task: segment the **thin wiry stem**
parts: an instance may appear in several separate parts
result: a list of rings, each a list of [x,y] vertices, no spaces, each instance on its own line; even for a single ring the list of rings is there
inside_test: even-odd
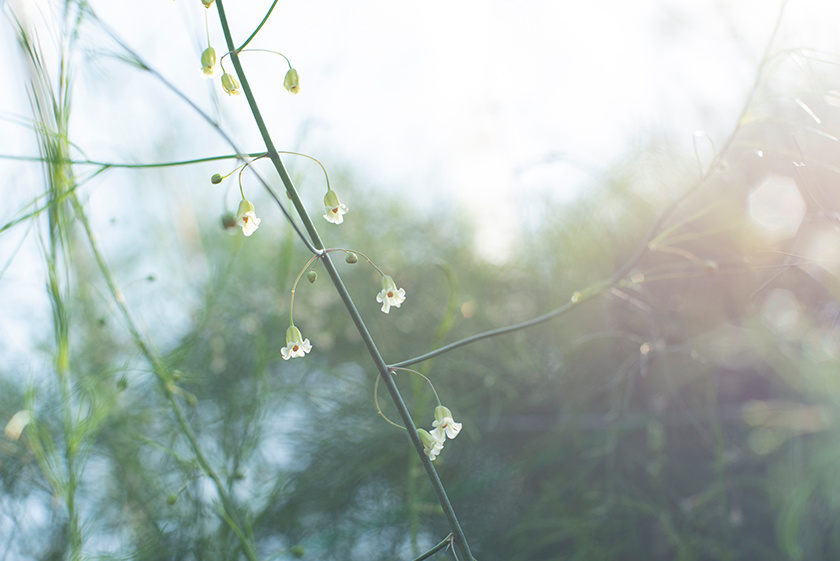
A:
[[[228,48],[231,52],[231,59],[254,118],[272,161],[298,213],[316,248],[323,251],[324,245],[298,194],[296,189],[277,152],[252,92],[236,51],[222,0],[217,0],[216,4]],[[389,370],[329,255],[325,253],[321,258],[330,277],[387,388],[406,427],[414,427],[415,425]],[[465,560],[470,560],[472,557],[467,540],[441,481],[431,462],[423,451],[423,445],[416,431],[408,429],[407,433],[419,456],[454,536],[455,548]]]
[[[61,160],[60,163],[76,165],[87,165],[99,167],[107,169],[112,168],[135,169],[172,167],[186,165],[241,158],[242,156],[253,157],[265,156],[264,152],[249,154],[234,154],[174,161],[164,162],[158,162],[139,164],[112,162],[105,162],[94,160],[71,159]],[[36,156],[28,156],[0,154],[0,159],[4,159],[20,161],[43,161],[43,158]]]
[[[278,0],[274,0],[263,19],[253,32],[243,43],[236,51],[239,52],[243,50],[256,36],[262,28],[269,18],[273,10],[278,2]]]
[[[439,551],[447,547],[451,543],[452,537],[452,533],[446,537],[440,542],[429,550],[417,557],[411,561],[422,561],[430,557]]]

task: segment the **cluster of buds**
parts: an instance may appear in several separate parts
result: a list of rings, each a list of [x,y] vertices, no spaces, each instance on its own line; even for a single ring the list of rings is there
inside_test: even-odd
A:
[[[458,435],[462,428],[462,424],[455,422],[451,412],[447,407],[440,405],[435,408],[435,419],[433,422],[433,430],[430,432],[423,429],[417,429],[418,434],[424,447],[424,453],[428,456],[431,461],[435,460],[442,450],[447,437],[452,440]]]
[[[229,95],[240,95],[240,85],[234,75],[224,71],[223,61],[227,54],[222,57],[222,76],[221,80],[224,91]],[[284,77],[284,88],[291,93],[297,95],[300,91],[300,80],[298,72],[289,63],[289,68]],[[205,76],[213,76],[214,68],[216,61],[216,55],[214,49],[209,45],[201,55],[202,70]],[[204,2],[208,9],[213,0],[209,2]],[[286,57],[280,53],[274,53],[280,55],[288,61]]]

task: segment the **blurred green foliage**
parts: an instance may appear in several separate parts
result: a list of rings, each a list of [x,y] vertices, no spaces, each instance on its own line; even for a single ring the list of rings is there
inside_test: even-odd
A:
[[[762,84],[708,179],[679,204],[627,275],[613,287],[550,322],[457,349],[419,365],[465,429],[436,462],[478,560],[741,560],[834,559],[840,555],[840,490],[837,478],[840,425],[838,265],[824,246],[837,243],[837,109],[826,110],[819,135],[809,133],[810,118]],[[440,541],[449,530],[405,435],[378,417],[374,404],[375,371],[326,275],[297,287],[295,319],[315,348],[304,360],[282,361],[290,284],[309,257],[291,235],[264,216],[262,228],[249,239],[223,231],[215,217],[197,220],[196,239],[150,236],[135,243],[153,273],[125,290],[128,307],[164,304],[182,324],[148,326],[165,341],[164,357],[189,422],[263,559],[408,559]],[[213,489],[184,438],[157,377],[132,340],[84,243],[73,208],[53,204],[65,228],[64,254],[44,252],[47,262],[60,268],[61,342],[70,346],[69,363],[60,363],[52,339],[39,340],[39,383],[29,386],[16,370],[0,371],[0,420],[28,406],[36,417],[18,440],[0,439],[0,539],[9,559],[64,559],[71,549],[60,475],[72,458],[80,472],[75,497],[86,556],[99,559],[240,559],[243,554]],[[375,205],[355,204],[341,232],[341,245],[370,254],[409,294],[404,306],[385,317],[377,309],[378,276],[367,264],[337,261],[385,359],[398,362],[466,336],[538,316],[608,277],[636,253],[660,212],[697,182],[694,163],[669,150],[666,138],[641,148],[574,203],[544,209],[510,261],[493,265],[476,257],[469,227],[448,200],[426,215],[378,193]],[[766,177],[792,177],[806,210],[793,236],[769,239],[755,223],[753,193]],[[426,386],[406,373],[395,375],[419,424],[430,426],[434,401]],[[349,172],[332,176],[333,187],[351,200],[361,179]],[[129,285],[137,272],[124,254],[114,252],[115,274]],[[169,216],[144,216],[147,231],[167,232]],[[837,91],[829,80],[803,102],[826,105],[817,91]],[[70,384],[64,393],[53,377],[56,363]],[[188,275],[171,264],[201,268],[206,274]],[[663,179],[649,187],[652,164]]]
[[[750,241],[742,189],[708,202],[709,186],[699,190],[670,223],[692,238],[678,246],[699,260],[651,250],[636,267],[629,282],[549,323],[458,349],[432,360],[426,371],[466,429],[437,462],[479,559],[817,559],[837,553],[836,421],[836,346],[837,306],[832,294],[834,278],[785,264],[786,253]],[[192,323],[165,355],[200,441],[246,517],[262,555],[326,559],[390,559],[411,557],[412,526],[419,546],[436,544],[447,528],[403,434],[380,419],[373,408],[373,371],[338,299],[324,280],[298,288],[296,318],[315,348],[305,360],[282,361],[279,351],[288,316],[288,286],[307,256],[292,242],[256,235],[246,241],[208,225],[201,242],[211,275],[184,303]],[[384,222],[370,220],[360,205],[346,245],[355,248],[381,247],[382,231],[409,249],[384,248],[389,268],[410,296],[403,308],[383,317],[374,299],[379,280],[364,263],[341,266],[386,358],[396,361],[429,351],[454,289],[458,304],[446,341],[534,316],[569,299],[574,291],[610,273],[630,255],[656,212],[628,183],[616,183],[566,208],[551,209],[555,220],[537,229],[513,262],[495,266],[475,259],[458,216],[418,216],[392,205]],[[106,417],[90,454],[78,496],[88,552],[112,559],[237,558],[237,545],[218,517],[212,493],[173,424],[172,414],[108,304],[85,287],[102,282],[79,261],[72,292],[74,392],[83,392]],[[65,546],[63,516],[43,481],[25,432],[21,440],[2,444],[3,499],[9,549],[22,559],[61,556]],[[798,301],[797,330],[779,333],[766,315],[767,298],[781,289]],[[38,430],[57,433],[60,395],[40,389],[34,399]],[[431,420],[431,398],[425,386],[400,373],[396,376],[421,424]],[[3,373],[2,416],[8,418],[23,405],[26,389],[12,373]],[[606,203],[625,210],[606,222],[598,211]],[[816,350],[805,347],[814,330],[821,330]],[[458,288],[438,266],[447,262]],[[713,208],[697,220],[686,220],[704,208]]]

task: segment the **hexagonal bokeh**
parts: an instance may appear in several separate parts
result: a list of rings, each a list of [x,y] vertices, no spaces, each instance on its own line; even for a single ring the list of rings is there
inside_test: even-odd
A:
[[[760,229],[761,235],[768,241],[780,241],[791,237],[795,235],[806,213],[806,205],[794,180],[790,177],[773,174],[767,174],[749,195],[748,204],[750,218]]]

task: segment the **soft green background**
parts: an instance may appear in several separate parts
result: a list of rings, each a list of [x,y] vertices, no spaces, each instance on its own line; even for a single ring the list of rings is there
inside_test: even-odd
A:
[[[840,397],[838,274],[838,106],[837,55],[775,48],[753,68],[755,87],[730,95],[749,99],[742,114],[712,143],[698,136],[699,163],[665,132],[628,147],[586,180],[573,202],[511,197],[528,219],[517,244],[497,260],[481,242],[485,201],[463,207],[437,192],[421,203],[396,181],[378,182],[348,154],[322,155],[334,188],[352,210],[339,228],[318,218],[322,176],[310,161],[286,158],[329,245],[362,250],[407,290],[407,301],[386,316],[378,310],[379,276],[363,262],[339,267],[386,360],[395,363],[472,334],[532,318],[568,303],[576,292],[602,292],[547,323],[459,348],[419,366],[465,428],[435,462],[478,560],[625,559],[740,560],[835,559],[840,553],[837,410]],[[315,348],[305,359],[281,360],[291,284],[309,257],[253,178],[243,176],[263,223],[251,238],[222,230],[220,216],[238,202],[234,178],[214,187],[208,177],[233,168],[232,161],[172,168],[129,170],[76,165],[78,206],[71,205],[68,177],[41,178],[41,164],[2,161],[12,182],[0,211],[2,356],[0,363],[0,420],[30,406],[38,418],[18,440],[0,439],[0,559],[64,559],[80,537],[83,556],[93,559],[239,559],[237,539],[220,518],[217,495],[179,430],[172,408],[121,315],[90,249],[82,218],[86,217],[129,307],[174,374],[175,396],[264,559],[409,559],[441,540],[449,531],[405,435],[378,417],[373,396],[375,370],[326,275],[297,287],[294,319]],[[149,153],[125,151],[126,160],[149,162],[201,156],[207,129],[168,130],[141,140]],[[88,89],[97,71],[123,64],[91,47],[117,52],[102,36],[82,36],[71,59]],[[435,401],[416,376],[396,374],[418,424],[429,427]],[[122,69],[151,94],[143,113],[186,112],[147,73]],[[122,136],[129,147],[134,129],[88,122],[82,136]],[[641,250],[641,258],[615,287],[598,285]],[[67,473],[77,476],[71,487],[79,530],[68,527]],[[681,200],[645,249],[649,229],[671,202]],[[20,72],[13,94],[25,101],[32,74]],[[7,115],[1,129],[20,134],[19,113]],[[75,139],[72,126],[67,137],[47,135],[55,147]],[[104,111],[126,111],[116,96]],[[381,390],[383,413],[397,418]],[[69,149],[73,159],[84,160],[83,146]],[[184,131],[202,130],[194,147]],[[80,29],[94,33],[97,23],[86,20]]]

